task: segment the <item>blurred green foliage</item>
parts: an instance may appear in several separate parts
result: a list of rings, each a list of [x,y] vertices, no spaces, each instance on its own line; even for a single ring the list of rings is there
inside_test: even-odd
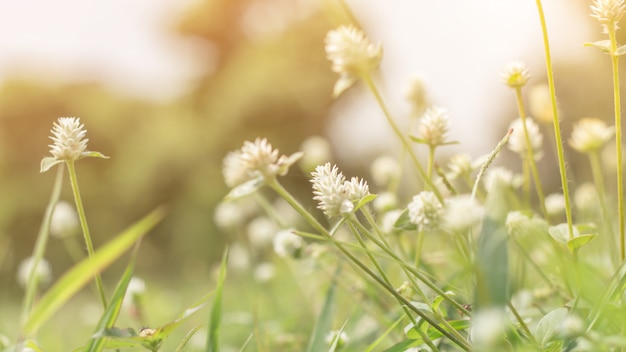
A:
[[[321,133],[328,110],[334,76],[328,69],[323,49],[323,38],[329,26],[322,13],[313,13],[309,18],[291,23],[285,31],[259,41],[249,41],[238,26],[242,9],[252,1],[218,1],[204,0],[186,13],[175,30],[181,35],[199,38],[198,45],[212,44],[218,49],[218,69],[197,80],[187,94],[169,102],[157,102],[122,96],[95,83],[63,84],[56,82],[16,79],[5,82],[0,88],[0,272],[0,301],[7,295],[18,297],[22,292],[16,287],[15,270],[20,260],[30,255],[53,181],[53,174],[39,174],[39,161],[48,154],[49,132],[53,121],[62,116],[79,116],[87,129],[88,149],[102,152],[112,158],[108,160],[85,159],[77,163],[78,177],[89,223],[96,247],[158,205],[169,205],[169,216],[144,241],[138,260],[138,275],[173,277],[182,280],[192,280],[198,271],[203,272],[219,257],[226,238],[216,230],[212,217],[213,207],[226,192],[221,176],[221,160],[228,151],[239,148],[243,141],[263,136],[286,153],[295,152],[305,136]],[[46,256],[52,264],[54,274],[59,275],[73,263],[60,242],[52,238]],[[61,199],[72,201],[71,191],[66,181]],[[308,187],[306,180],[296,178],[296,183]],[[111,271],[118,273],[122,269],[114,266]]]

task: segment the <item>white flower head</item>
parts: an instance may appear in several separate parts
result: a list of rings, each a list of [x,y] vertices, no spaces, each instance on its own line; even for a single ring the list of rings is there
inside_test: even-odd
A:
[[[26,288],[34,263],[34,257],[29,257],[20,262],[18,267],[17,274],[17,279],[18,283],[22,288]],[[43,287],[51,283],[52,277],[52,273],[51,268],[49,262],[42,257],[34,273],[37,277],[38,285]]]
[[[534,85],[528,90],[528,100],[529,110],[532,116],[534,116],[541,123],[549,124],[553,122],[553,113],[551,95],[550,90],[548,85],[543,83]]]
[[[401,168],[397,160],[389,155],[384,155],[375,159],[370,168],[370,172],[373,180],[376,185],[385,186],[391,182],[398,179],[400,176],[400,172]]]
[[[140,278],[136,277],[132,277],[128,284],[126,292],[123,301],[123,305],[128,309],[140,303],[142,297],[145,293],[146,289],[146,285],[144,280]]]
[[[553,216],[559,215],[563,213],[566,209],[565,204],[565,199],[563,193],[553,193],[545,197],[545,207],[548,215]]]
[[[494,348],[504,341],[509,322],[504,310],[497,308],[490,308],[474,314],[471,321],[470,334],[471,339],[474,346],[477,350],[486,350],[490,351],[495,350]]]
[[[318,201],[318,207],[329,217],[350,213],[354,210],[354,204],[369,194],[369,189],[367,183],[362,179],[354,177],[351,180],[347,181],[342,173],[338,169],[336,165],[331,166],[330,162],[323,165],[319,165],[312,174],[313,178],[312,180],[314,193],[314,200]]]
[[[263,262],[258,264],[254,270],[254,278],[257,282],[261,283],[265,283],[271,281],[275,277],[276,273],[276,269],[273,263],[267,262]]]
[[[412,107],[412,114],[415,116],[419,116],[423,114],[426,109],[430,106],[430,104],[426,88],[422,79],[418,77],[414,77],[410,82],[410,84],[406,94],[406,99],[411,103]]]
[[[52,157],[44,157],[41,162],[40,172],[44,172],[48,170],[53,166],[64,161],[72,162],[87,157],[92,157],[109,158],[97,152],[87,151],[87,144],[86,131],[83,124],[80,123],[80,119],[75,117],[60,117],[57,121],[53,123],[53,127],[51,131],[52,136],[48,137],[54,142],[49,146]]]
[[[467,154],[457,154],[450,157],[448,164],[448,168],[450,169],[450,173],[447,177],[450,181],[461,177],[469,177],[475,168],[472,162],[471,157]]]
[[[228,154],[224,157],[222,164],[222,174],[224,181],[227,186],[231,188],[243,183],[250,179],[250,175],[248,174],[248,170],[241,159],[241,151],[239,150],[228,152]]]
[[[235,271],[243,271],[247,270],[250,266],[251,259],[250,254],[247,248],[243,244],[236,242],[231,244],[229,248],[228,263],[229,270],[231,269]]]
[[[495,167],[489,169],[485,175],[483,179],[485,189],[489,192],[499,189],[506,188],[517,188],[521,186],[523,182],[523,178],[520,174],[515,174],[510,170],[506,168],[502,167]]]
[[[394,225],[400,217],[401,216],[403,211],[399,209],[395,209],[387,212],[383,215],[381,222],[381,228],[384,232],[389,233],[391,233],[394,229]]]
[[[300,168],[306,172],[310,172],[314,170],[316,166],[327,162],[331,161],[332,157],[331,145],[326,138],[319,136],[310,136],[303,141],[300,148],[303,153],[302,159],[299,162]]]
[[[274,237],[273,244],[274,252],[280,257],[298,257],[304,245],[304,242],[302,238],[294,233],[290,228],[289,230],[283,230],[277,233],[278,234]]]
[[[528,155],[527,146],[524,128],[521,118],[518,118],[511,123],[510,127],[514,130],[510,137],[508,144],[509,149],[517,154],[522,158],[526,158]],[[535,160],[540,160],[543,155],[542,144],[543,138],[538,125],[534,122],[532,118],[528,117],[525,120],[525,124],[530,141],[531,146]]]
[[[592,12],[591,16],[597,19],[600,23],[603,29],[603,33],[607,34],[611,31],[615,31],[619,28],[618,24],[622,17],[626,9],[626,5],[624,4],[624,0],[595,0],[591,8]]]
[[[373,202],[374,209],[380,213],[383,213],[396,208],[398,204],[398,202],[396,194],[392,192],[383,192],[378,194],[376,198]]]
[[[247,172],[249,179],[255,178],[261,176],[266,179],[272,179],[278,175],[283,176],[287,173],[290,166],[302,157],[302,153],[295,153],[290,156],[283,155],[279,157],[279,151],[273,148],[271,144],[264,138],[258,138],[253,142],[246,141],[241,149],[239,158],[241,165]]]
[[[530,78],[530,74],[528,69],[524,63],[519,61],[515,61],[508,64],[505,69],[501,76],[503,82],[512,88],[519,88],[523,87],[527,83]]]
[[[616,128],[607,126],[605,122],[596,118],[583,118],[574,126],[569,143],[571,147],[580,152],[585,153],[593,152],[597,151],[605,145],[613,136]]]
[[[485,212],[485,208],[469,195],[458,195],[460,196],[453,197],[446,200],[446,207],[443,218],[446,227],[453,231],[464,231],[471,228],[481,222]]]
[[[376,45],[372,44],[362,31],[351,25],[343,25],[336,29],[329,31],[325,39],[325,50],[328,58],[332,64],[331,69],[341,75],[335,86],[333,95],[337,97],[360,78],[379,67],[382,56],[382,48],[380,44]]]
[[[439,227],[443,211],[443,207],[433,192],[427,191],[423,191],[416,195],[415,195],[407,207],[410,221],[418,226],[419,230],[433,230]]]
[[[574,203],[577,209],[584,212],[596,212],[599,204],[599,197],[595,186],[591,183],[584,183],[576,188],[574,195]]]
[[[85,138],[86,132],[84,128],[84,124],[81,124],[79,118],[71,117],[62,117],[53,123],[53,127],[51,131],[52,135],[50,138],[54,143],[49,145],[51,154],[58,159],[63,160],[77,160],[83,156],[83,154],[86,150],[88,139]]]
[[[247,227],[247,232],[248,238],[252,247],[257,248],[264,248],[272,244],[275,236],[278,231],[278,227],[272,220],[267,217],[263,216],[259,216],[250,222]]]
[[[53,212],[50,224],[50,233],[51,235],[59,238],[76,234],[80,227],[78,216],[75,209],[70,203],[63,201],[59,201],[56,205]]]
[[[423,117],[419,119],[420,124],[418,128],[420,137],[429,145],[433,147],[440,146],[446,143],[446,135],[450,127],[450,120],[446,109],[441,107],[431,107],[425,112]]]
[[[222,202],[217,205],[214,211],[214,221],[216,225],[220,228],[225,229],[233,228],[241,224],[245,219],[245,215],[238,204],[234,202]]]

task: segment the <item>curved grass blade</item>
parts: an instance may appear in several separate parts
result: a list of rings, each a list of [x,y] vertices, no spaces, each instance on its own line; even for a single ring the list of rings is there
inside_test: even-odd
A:
[[[199,324],[192,328],[185,336],[175,351],[176,352],[182,352],[184,347],[188,342],[203,325],[204,324]]]
[[[374,350],[391,332],[395,330],[395,329],[399,324],[401,322],[404,320],[405,316],[402,316],[397,320],[380,336],[371,344],[368,347],[364,352],[370,352]]]
[[[215,291],[215,300],[214,298],[209,324],[209,330],[207,336],[207,352],[219,352],[219,330],[221,321],[222,299],[223,288],[226,276],[226,272],[228,257],[228,249],[226,249],[220,266],[220,271],[218,280]]]
[[[63,305],[98,273],[103,270],[126,251],[132,244],[144,235],[158,223],[164,217],[165,212],[164,208],[158,208],[133,225],[95,252],[93,258],[86,258],[72,267],[69,271],[65,273],[53,287],[49,290],[45,294],[37,305],[31,312],[23,327],[23,332],[28,335],[33,333],[45,322]]]
[[[339,264],[336,270],[329,288],[328,289],[322,310],[316,322],[307,347],[307,352],[312,352],[323,351],[325,344],[325,336],[331,327],[333,318],[338,274],[341,270],[341,264]]]
[[[113,327],[121,309],[128,285],[131,280],[134,271],[136,255],[139,242],[137,242],[133,251],[132,257],[115,291],[111,301],[102,317],[101,318],[95,330],[96,332]],[[101,352],[105,345],[106,337],[92,337],[89,342],[85,351],[92,352]]]

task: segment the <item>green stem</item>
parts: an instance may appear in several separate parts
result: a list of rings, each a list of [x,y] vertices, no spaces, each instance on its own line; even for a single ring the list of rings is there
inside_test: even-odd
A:
[[[527,159],[536,189],[539,200],[541,210],[547,222],[550,223],[545,204],[545,199],[537,168],[533,149],[531,143],[530,137],[526,123],[526,113],[523,102],[521,87],[517,87],[515,90],[518,110],[522,124],[524,136],[527,148]]]
[[[366,75],[362,78],[374,96],[377,102],[381,108],[389,124],[398,138],[399,138],[405,150],[407,150],[412,160],[415,167],[427,186],[432,190],[437,197],[439,201],[443,203],[443,198],[441,194],[425,171],[418,159],[410,143],[395,122],[383,100],[381,95],[373,81],[369,75]]]
[[[616,53],[617,49],[617,43],[616,34],[613,26],[609,26],[609,37],[611,45],[611,60],[613,76],[614,108],[615,122],[616,144],[617,184],[618,208],[619,230],[618,234],[619,238],[620,254],[620,258],[623,263],[626,255],[625,250],[625,228],[623,190],[623,173],[622,140],[621,117],[620,83],[619,80],[619,64],[618,66],[619,57]]]
[[[544,50],[546,62],[547,75],[551,98],[553,117],[553,123],[559,163],[559,167],[561,178],[561,183],[564,196],[566,209],[565,208],[569,234],[569,238],[573,239],[573,225],[571,209],[571,205],[564,153],[557,107],[554,80],[554,76],[550,52],[550,47],[546,23],[541,0],[536,0],[536,3],[540,20],[544,45]]]
[[[465,351],[470,351],[471,347],[464,339],[459,339],[452,333],[443,328],[434,320],[423,312],[418,309],[405,298],[398,293],[395,288],[386,283],[386,282],[372,271],[341,244],[337,242],[333,241],[335,245],[352,263],[358,267],[368,276],[378,283],[384,289],[400,302],[441,333]],[[307,221],[312,226],[325,237],[332,239],[328,231],[275,179],[266,180],[268,186],[272,188],[299,212]],[[448,296],[442,292],[444,297]],[[397,258],[394,253],[393,257]]]
[[[70,178],[71,185],[82,230],[84,237],[88,255],[89,258],[93,257],[94,249],[88,226],[84,209],[78,185],[74,162],[73,160],[67,160],[66,163]],[[100,273],[96,273],[95,278],[97,289],[102,305],[106,310],[107,302]]]
[[[27,319],[29,314],[37,291],[38,281],[38,275],[35,274],[39,265],[40,265],[44,255],[50,231],[50,222],[56,205],[60,197],[64,168],[63,164],[59,164],[57,173],[50,199],[47,206],[42,223],[40,227],[33,254],[33,264],[29,273],[24,300],[22,304],[21,321],[23,324]]]

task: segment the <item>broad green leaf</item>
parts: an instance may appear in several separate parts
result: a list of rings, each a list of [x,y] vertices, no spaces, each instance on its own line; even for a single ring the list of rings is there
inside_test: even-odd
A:
[[[377,196],[376,194],[369,194],[359,201],[355,206],[354,211],[356,211],[368,203],[372,202]]]
[[[581,235],[577,236],[572,239],[567,241],[567,244],[568,248],[572,251],[576,251],[586,244],[588,243],[598,235],[594,234],[584,234],[586,235]]]
[[[215,291],[215,299],[214,299],[210,316],[209,327],[207,338],[207,352],[219,352],[220,349],[219,344],[219,331],[221,323],[222,302],[223,288],[226,277],[226,273],[228,257],[228,249],[226,249],[221,263],[219,275]]]
[[[55,285],[46,292],[39,302],[34,308],[24,324],[23,328],[23,332],[28,335],[32,334],[58,310],[63,305],[98,273],[102,271],[129,249],[136,240],[143,236],[159,222],[164,217],[165,213],[164,208],[157,208],[157,209],[136,223],[99,249],[94,254],[91,258],[86,258],[72,267],[69,271],[62,276]]]
[[[557,225],[549,227],[548,231],[551,237],[556,241],[563,244],[567,244],[570,238],[568,224],[566,223],[562,223]],[[579,236],[578,230],[573,226],[574,237]]]
[[[309,352],[315,352],[324,350],[326,334],[331,330],[334,312],[337,282],[338,276],[341,270],[341,266],[339,265],[336,270],[330,285],[328,289],[322,309],[313,329],[306,351]]]
[[[96,332],[113,327],[121,309],[128,285],[131,280],[134,271],[135,255],[133,255],[113,295],[112,299],[94,331]],[[105,345],[106,339],[105,337],[92,337],[85,350],[89,352],[101,352]]]
[[[541,346],[546,346],[557,334],[558,330],[568,314],[568,308],[557,308],[544,316],[537,324],[535,331],[535,339],[539,342]]]
[[[492,306],[505,306],[509,296],[508,261],[507,247],[508,245],[508,238],[504,223],[496,220],[491,217],[486,217],[483,221],[482,231],[478,240],[475,268],[476,283],[475,292],[475,304],[477,309]]]
[[[394,224],[393,227],[398,230],[407,230],[412,231],[417,229],[417,228],[416,224],[412,223],[409,218],[408,209],[405,209],[400,215]]]

